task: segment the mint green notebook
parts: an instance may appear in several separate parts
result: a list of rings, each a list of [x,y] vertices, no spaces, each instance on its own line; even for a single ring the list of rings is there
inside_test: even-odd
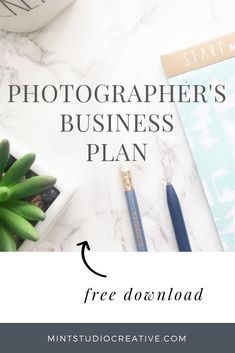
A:
[[[235,34],[229,35],[210,42],[162,57],[163,64],[169,77],[169,84],[181,85],[184,84],[193,85],[198,84],[206,86],[217,83],[225,85],[225,92],[226,98],[223,103],[215,103],[213,94],[211,96],[208,103],[177,103],[178,111],[184,127],[201,180],[215,223],[225,251],[235,251],[235,56]]]

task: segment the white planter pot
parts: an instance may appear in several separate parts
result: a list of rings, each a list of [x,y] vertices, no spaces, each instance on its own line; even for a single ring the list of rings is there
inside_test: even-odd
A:
[[[44,26],[71,4],[75,0],[14,0],[6,1],[2,0],[0,3],[0,29],[8,31],[17,32],[30,32],[38,29]]]
[[[65,180],[61,180],[53,171],[52,168],[44,168],[36,161],[33,165],[31,169],[33,172],[39,175],[51,175],[56,177],[57,181],[54,187],[59,191],[59,195],[57,197],[46,211],[46,219],[43,221],[39,221],[35,226],[38,231],[40,236],[39,241],[43,239],[48,232],[67,207],[71,201],[72,197],[76,190],[68,181],[66,184]],[[12,143],[12,139],[9,139],[10,143],[10,154],[16,159],[17,159],[28,152],[19,147]],[[18,251],[33,251],[34,248],[37,242],[26,240],[19,246]],[[70,185],[69,187],[66,185]]]

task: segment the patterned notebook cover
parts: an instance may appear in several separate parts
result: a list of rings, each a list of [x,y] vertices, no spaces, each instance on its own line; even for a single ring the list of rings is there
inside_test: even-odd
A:
[[[177,103],[177,108],[183,124],[202,183],[216,226],[225,251],[235,251],[235,33],[233,33],[209,42],[164,56],[162,58],[163,65],[169,79],[170,84],[180,85],[185,84],[192,85],[199,84],[205,86],[219,84],[224,84],[226,98],[223,103],[214,103],[214,94],[209,98],[209,103]]]

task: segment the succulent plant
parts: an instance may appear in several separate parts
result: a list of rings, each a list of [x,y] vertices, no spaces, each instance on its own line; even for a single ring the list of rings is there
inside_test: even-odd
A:
[[[10,145],[8,140],[5,139],[0,142],[0,251],[16,251],[16,236],[19,236],[20,238],[35,241],[39,240],[39,234],[31,222],[34,221],[43,221],[46,216],[43,210],[29,202],[28,198],[50,188],[56,183],[56,178],[49,176],[33,176],[29,178],[26,178],[26,174],[34,162],[36,157],[34,153],[29,153],[18,159],[7,169],[9,157]]]

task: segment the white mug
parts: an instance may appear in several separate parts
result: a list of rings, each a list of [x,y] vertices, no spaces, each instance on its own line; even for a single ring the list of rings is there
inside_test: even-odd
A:
[[[8,31],[17,32],[30,32],[38,29],[44,26],[71,4],[75,0],[0,0],[0,29]]]

